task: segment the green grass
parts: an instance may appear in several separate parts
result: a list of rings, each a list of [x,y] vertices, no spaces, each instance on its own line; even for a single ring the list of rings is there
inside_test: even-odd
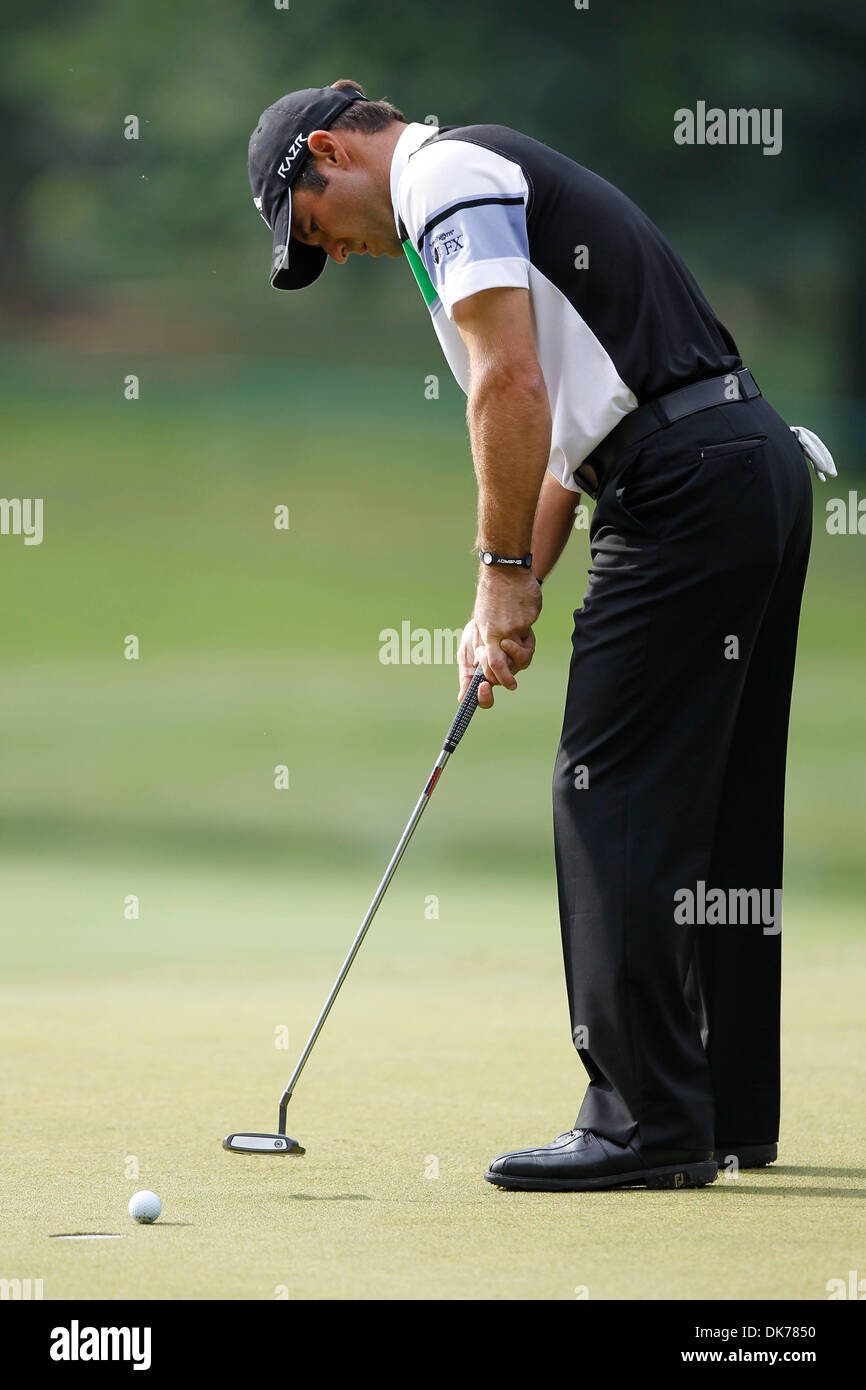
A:
[[[18,926],[17,981],[0,993],[6,1093],[0,1215],[5,1276],[43,1277],[45,1298],[273,1298],[279,1285],[297,1298],[572,1299],[581,1284],[592,1298],[823,1299],[827,1280],[862,1266],[864,1037],[861,1007],[866,948],[844,916],[807,902],[792,910],[788,927],[783,1128],[780,1164],[694,1193],[523,1194],[499,1192],[481,1180],[488,1159],[505,1148],[547,1139],[574,1119],[584,1082],[571,1048],[551,894],[517,880],[508,890],[432,868],[421,854],[394,886],[290,1106],[290,1129],[309,1150],[302,1160],[257,1159],[225,1154],[218,1141],[230,1128],[273,1128],[279,1094],[372,889],[370,880],[158,870],[148,882],[139,923],[122,921],[123,874],[105,869],[24,863],[5,875],[7,903]],[[165,1211],[158,1226],[138,1229],[125,1214],[128,1196],[142,1186],[160,1192]],[[104,1244],[52,1241],[57,1232],[119,1232],[124,1239]],[[424,919],[425,893],[441,889],[440,919]],[[279,1026],[289,1028],[289,1051],[274,1047]],[[124,1176],[131,1155],[140,1165],[137,1179]]]
[[[4,1144],[0,1161],[1,1277],[44,1277],[46,1297],[271,1298],[279,1284],[294,1298],[569,1298],[584,1284],[593,1298],[826,1298],[825,1281],[862,1266],[864,1030],[859,1008],[866,980],[862,930],[866,652],[861,610],[866,561],[862,538],[825,535],[820,491],[792,721],[788,801],[783,1134],[779,1165],[696,1193],[503,1194],[481,1181],[488,1158],[503,1149],[546,1139],[573,1121],[585,1083],[569,1037],[553,881],[549,787],[570,652],[571,614],[585,587],[586,537],[578,533],[545,590],[537,659],[515,695],[479,717],[444,778],[299,1088],[290,1118],[309,1155],[286,1163],[225,1155],[218,1140],[231,1127],[271,1128],[279,1095],[440,744],[457,693],[454,668],[381,665],[382,627],[460,627],[471,603],[474,482],[458,403],[432,350],[443,399],[425,401],[423,373],[324,372],[298,363],[61,361],[37,354],[7,365],[4,495],[45,497],[45,542],[38,548],[0,537],[4,579],[0,692],[7,721],[2,782]],[[150,1185],[164,1197],[165,1217],[155,1228],[136,1228],[125,1214],[129,1194]],[[122,1232],[115,1243],[60,1243],[50,1235],[79,1229]],[[124,404],[118,383],[134,367],[142,371],[142,401]],[[269,521],[278,502],[291,507],[291,530],[277,534]],[[126,634],[140,637],[141,660],[122,659]],[[273,789],[275,765],[289,765],[290,790]],[[126,895],[140,897],[140,920],[123,919]],[[274,1028],[289,1027],[289,1051],[274,1048]],[[124,1177],[127,1155],[138,1156],[139,1178]]]

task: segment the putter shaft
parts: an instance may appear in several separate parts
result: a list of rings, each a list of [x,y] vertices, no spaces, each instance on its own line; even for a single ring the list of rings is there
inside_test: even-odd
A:
[[[443,750],[436,762],[424,790],[419,798],[359,929],[332,989],[306,1044],[290,1080],[280,1100],[279,1113],[279,1134],[286,1134],[286,1110],[296,1084],[371,923],[414,831],[429,801],[429,797],[442,770],[451,754]]]
[[[483,667],[478,665],[437,759],[372,900],[332,989],[279,1102],[278,1134],[286,1135],[286,1113],[293,1091],[378,908],[426,806],[442,771],[465,731],[477,707],[478,688],[485,678]]]

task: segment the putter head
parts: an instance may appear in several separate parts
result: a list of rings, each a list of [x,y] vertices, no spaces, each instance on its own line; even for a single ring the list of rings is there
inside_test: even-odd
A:
[[[294,1139],[284,1134],[245,1132],[228,1134],[222,1142],[223,1148],[232,1152],[261,1155],[273,1155],[284,1156],[288,1155],[301,1156],[305,1154],[305,1149]]]

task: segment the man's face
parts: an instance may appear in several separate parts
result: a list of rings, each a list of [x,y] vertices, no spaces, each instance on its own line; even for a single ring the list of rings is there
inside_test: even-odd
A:
[[[320,193],[307,189],[293,190],[291,236],[299,241],[322,248],[337,263],[344,263],[350,254],[398,257],[403,252],[396,230],[390,196],[384,198],[369,172],[353,164],[335,164],[328,160],[320,160],[316,162],[328,181],[328,187]]]

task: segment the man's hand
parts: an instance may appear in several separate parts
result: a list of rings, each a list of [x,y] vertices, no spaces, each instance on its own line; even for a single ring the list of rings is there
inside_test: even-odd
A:
[[[458,699],[462,699],[479,662],[483,664],[487,680],[480,685],[478,703],[481,708],[490,708],[494,702],[492,686],[499,683],[511,691],[517,688],[515,673],[529,667],[535,648],[535,637],[531,629],[542,608],[541,589],[535,577],[529,571],[492,566],[484,568],[480,575],[473,617],[465,627],[458,654],[460,689]]]

